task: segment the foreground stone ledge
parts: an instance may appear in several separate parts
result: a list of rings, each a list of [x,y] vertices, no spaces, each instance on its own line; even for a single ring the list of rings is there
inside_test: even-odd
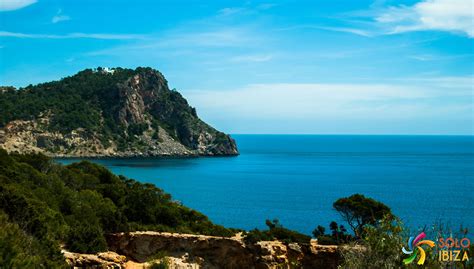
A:
[[[68,264],[73,268],[111,268],[144,269],[148,268],[154,263],[166,262],[171,269],[219,269],[223,268],[236,269],[276,269],[287,268],[336,269],[341,260],[338,246],[318,245],[316,239],[307,244],[285,243],[278,241],[262,241],[247,245],[240,234],[230,238],[226,237],[145,231],[140,232],[110,234],[107,239],[110,251],[93,254],[72,253],[63,249],[63,253]]]
[[[279,241],[261,241],[247,246],[240,235],[231,238],[199,235],[155,232],[140,232],[110,234],[107,238],[110,250],[125,256],[130,260],[140,263],[145,263],[154,257],[159,252],[171,258],[177,258],[185,267],[170,266],[170,268],[207,268],[211,269],[224,268],[257,268],[323,268],[328,269],[337,268],[340,261],[340,255],[337,246],[328,246],[318,245],[316,240],[312,240],[309,244],[284,243]]]

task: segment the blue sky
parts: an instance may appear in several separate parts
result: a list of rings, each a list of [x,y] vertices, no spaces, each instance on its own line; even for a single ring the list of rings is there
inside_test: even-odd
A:
[[[125,67],[150,66],[161,71],[168,79],[170,87],[178,89],[197,109],[202,118],[219,129],[232,133],[395,134],[474,134],[473,50],[474,46],[473,0],[373,1],[326,0],[319,1],[98,1],[3,0],[0,4],[0,84],[20,87],[63,77],[91,67]]]

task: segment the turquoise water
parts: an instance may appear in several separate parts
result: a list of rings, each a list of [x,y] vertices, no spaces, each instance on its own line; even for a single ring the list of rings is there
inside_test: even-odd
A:
[[[385,136],[267,135],[235,135],[241,155],[236,157],[227,157],[148,159],[106,159],[92,160],[110,168],[113,172],[144,182],[151,182],[171,193],[176,200],[207,215],[215,222],[226,226],[246,229],[263,228],[266,218],[278,218],[284,226],[309,234],[319,224],[328,225],[331,220],[342,221],[332,207],[332,203],[338,198],[358,193],[377,199],[388,205],[411,228],[427,226],[440,222],[456,227],[461,224],[474,229],[474,136]],[[62,160],[63,164],[77,160]]]

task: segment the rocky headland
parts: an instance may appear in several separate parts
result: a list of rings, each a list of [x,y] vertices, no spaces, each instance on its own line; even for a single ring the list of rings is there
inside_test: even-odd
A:
[[[201,156],[238,155],[235,141],[229,136],[215,129],[204,122],[198,117],[195,108],[191,107],[178,91],[169,89],[167,81],[161,73],[151,68],[123,69],[98,69],[85,69],[73,76],[56,81],[26,87],[18,90],[11,87],[0,87],[0,147],[10,152],[29,153],[33,152],[55,157],[138,157],[161,156]]]

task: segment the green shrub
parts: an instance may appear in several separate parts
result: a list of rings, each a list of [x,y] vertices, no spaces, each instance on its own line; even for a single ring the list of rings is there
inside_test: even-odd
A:
[[[66,268],[66,264],[62,255],[57,248],[58,246],[51,242],[46,241],[42,241],[24,232],[18,224],[12,223],[4,212],[0,210],[0,262],[1,268]]]
[[[244,240],[246,244],[253,244],[260,241],[269,241],[274,240],[274,237],[267,231],[261,231],[258,229],[254,229],[244,234],[245,235]]]
[[[319,225],[317,227],[313,232],[313,236],[317,239],[319,244],[326,245],[338,245],[350,242],[354,240],[353,236],[347,233],[347,231],[343,225],[339,225],[334,221],[332,221],[329,226],[330,228],[331,233],[330,234],[326,234],[325,232],[325,228],[323,226]]]
[[[139,123],[137,124],[131,124],[129,125],[127,131],[128,129],[128,134],[129,136],[133,136],[138,135],[136,136],[142,135],[144,131],[146,131],[149,127],[147,123]]]
[[[342,254],[344,262],[339,268],[354,269],[364,268],[368,269],[391,268],[402,268],[402,255],[401,248],[403,247],[402,232],[401,224],[395,220],[387,218],[382,221],[379,226],[375,227],[371,226],[366,226],[364,236],[361,240],[352,242],[347,248],[343,248]]]
[[[166,259],[164,260],[159,262],[155,262],[150,265],[149,268],[150,269],[168,269],[169,267],[169,263]]]
[[[321,235],[317,237],[317,240],[318,244],[323,245],[337,245],[339,244],[332,236],[328,235]]]
[[[168,269],[170,265],[169,259],[167,257],[167,253],[164,251],[160,251],[148,258],[148,262],[151,262],[151,265],[147,268],[160,269]]]
[[[111,232],[125,232],[137,230],[146,230],[193,233],[220,236],[232,236],[237,231],[214,224],[203,214],[174,202],[169,194],[151,184],[145,184],[113,174],[104,167],[85,161],[64,166],[55,163],[50,159],[42,155],[28,155],[8,154],[0,148],[0,209],[12,225],[16,225],[20,231],[28,235],[29,239],[45,245],[43,255],[54,261],[55,253],[59,253],[59,243],[65,243],[67,249],[78,252],[91,253],[106,250],[105,234]]]
[[[244,239],[245,243],[254,243],[260,241],[266,241],[277,240],[281,241],[285,243],[309,243],[311,239],[309,236],[300,233],[283,227],[276,218],[272,221],[266,219],[266,224],[269,228],[269,230],[261,231],[257,229],[252,230],[246,233]]]
[[[94,253],[104,251],[107,249],[107,246],[103,230],[98,223],[89,223],[87,219],[83,221],[77,221],[71,224],[70,225],[70,231],[67,238],[66,242],[69,250],[74,252],[85,253]]]

